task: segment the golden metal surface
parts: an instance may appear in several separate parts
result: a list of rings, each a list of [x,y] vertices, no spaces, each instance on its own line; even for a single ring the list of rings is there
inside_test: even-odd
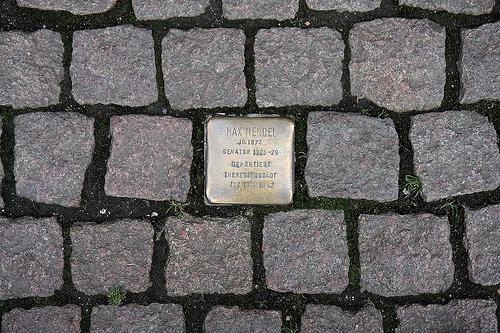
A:
[[[208,119],[205,130],[205,170],[206,186],[205,190],[206,202],[213,205],[222,204],[242,204],[285,205],[291,203],[293,194],[294,162],[294,124],[292,119],[273,116],[260,116],[255,115],[246,117],[226,116],[214,116]]]

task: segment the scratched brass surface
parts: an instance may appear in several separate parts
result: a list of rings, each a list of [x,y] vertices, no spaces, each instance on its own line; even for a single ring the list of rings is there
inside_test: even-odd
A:
[[[291,203],[293,194],[294,162],[294,124],[292,119],[279,117],[248,116],[244,117],[222,116],[213,116],[207,121],[205,131],[205,190],[206,202],[213,205],[222,204],[242,204],[285,205]]]

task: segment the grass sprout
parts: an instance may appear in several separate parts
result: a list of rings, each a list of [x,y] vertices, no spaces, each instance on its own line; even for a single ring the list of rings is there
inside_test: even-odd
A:
[[[110,305],[118,306],[122,304],[125,299],[126,295],[126,291],[121,287],[114,287],[109,290],[107,295],[108,301]]]
[[[405,175],[403,193],[407,196],[412,196],[414,200],[417,196],[422,196],[422,183],[419,177],[417,176],[409,175]]]

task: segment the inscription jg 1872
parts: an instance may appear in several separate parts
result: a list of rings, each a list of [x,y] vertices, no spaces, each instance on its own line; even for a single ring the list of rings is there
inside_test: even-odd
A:
[[[228,116],[214,116],[208,119],[206,124],[205,151],[206,200],[208,204],[260,204],[269,205],[290,204],[293,196],[294,126],[292,119],[272,116],[259,116],[255,115],[242,117]]]

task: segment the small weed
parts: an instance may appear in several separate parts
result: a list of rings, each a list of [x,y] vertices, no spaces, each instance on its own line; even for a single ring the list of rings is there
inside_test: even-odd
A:
[[[422,195],[422,183],[419,177],[417,176],[409,175],[405,175],[403,192],[406,196],[410,196],[414,199],[417,197]]]
[[[294,18],[289,20],[290,23],[295,26],[309,26],[310,24],[310,22],[306,21],[307,20],[296,18]]]
[[[125,299],[126,295],[126,291],[122,290],[124,289],[120,287],[114,287],[109,290],[107,295],[109,304],[112,305],[118,306],[122,304]]]
[[[383,119],[389,117],[390,113],[385,110],[382,110],[378,115],[377,117]]]
[[[445,210],[446,211],[450,214],[453,219],[457,219],[459,215],[459,207],[458,203],[454,200],[453,200],[445,202],[442,206],[441,204],[440,208],[441,210]]]
[[[284,329],[283,327],[282,333],[297,333],[297,330],[293,329],[289,327],[285,327]]]
[[[303,302],[305,301],[305,297],[303,295],[297,294],[292,294],[291,297],[292,309],[296,311],[302,308],[303,306]]]
[[[171,211],[173,212],[176,217],[182,219],[187,217],[189,215],[185,212],[184,208],[189,204],[187,203],[180,203],[175,201],[171,201],[170,204],[170,205],[166,212],[167,214]]]
[[[2,116],[4,118],[10,120],[14,119],[15,114],[14,113],[13,111],[9,110],[7,112],[6,110]]]
[[[370,110],[366,108],[362,108],[361,111],[362,114],[365,115],[370,115]]]

